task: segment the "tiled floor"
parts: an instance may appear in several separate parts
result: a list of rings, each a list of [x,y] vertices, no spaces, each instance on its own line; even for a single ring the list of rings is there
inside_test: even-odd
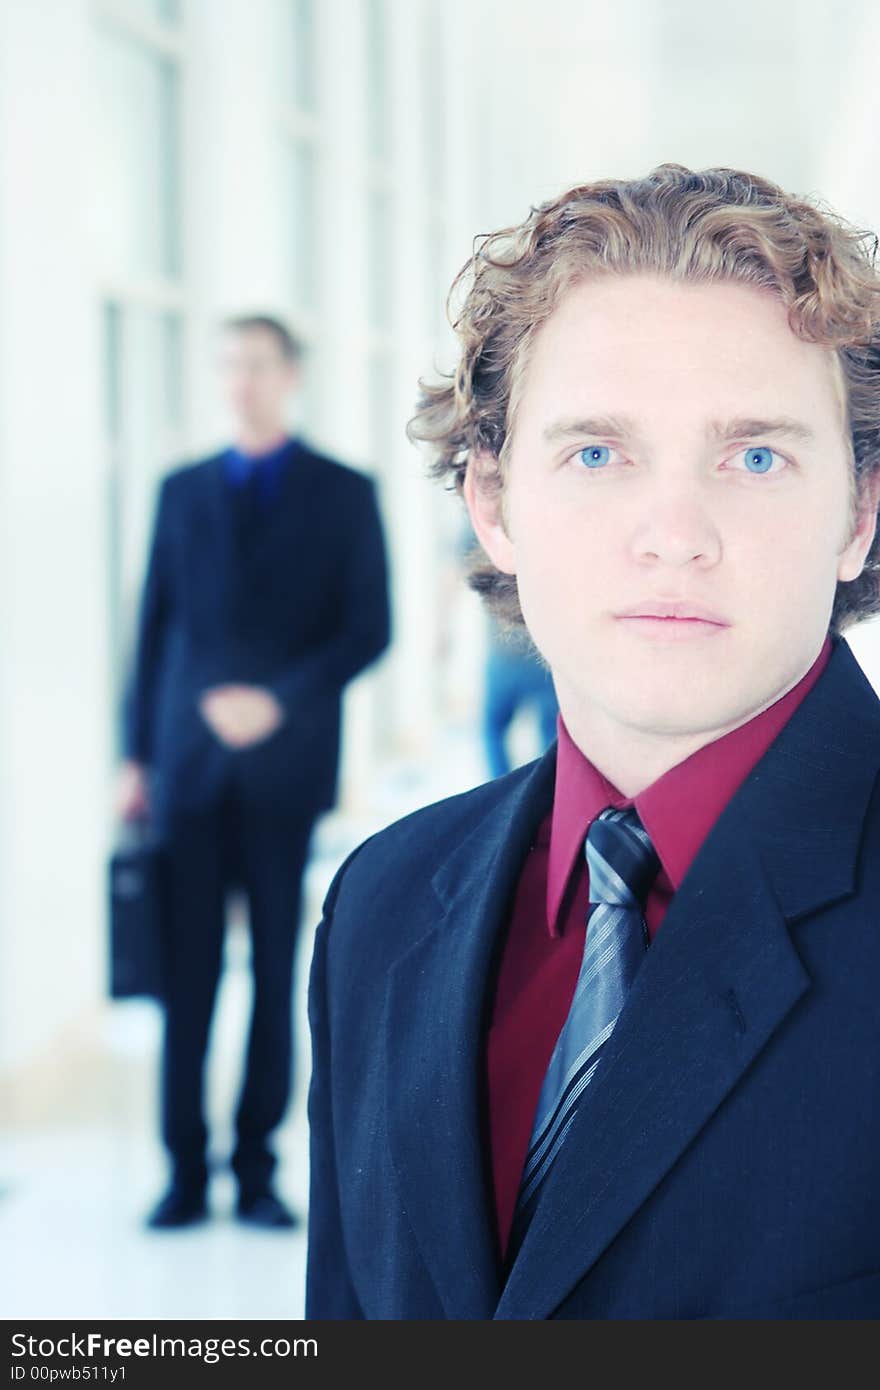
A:
[[[155,1233],[144,1230],[141,1220],[165,1181],[164,1157],[156,1136],[156,1069],[160,1032],[160,1012],[149,1002],[107,1004],[48,1059],[23,1075],[14,1091],[12,1125],[4,1121],[0,1176],[0,1314],[4,1319],[174,1318],[299,1318],[304,1313],[305,1231],[264,1233],[241,1227],[230,1215],[235,1190],[228,1174],[219,1171],[212,1182],[212,1221],[181,1232]],[[422,804],[485,778],[472,736],[452,733],[448,756],[438,757],[431,778],[411,768],[396,769],[378,790],[371,823],[330,819],[321,826],[306,883],[307,902],[294,1005],[298,1048],[297,1085],[287,1121],[276,1137],[280,1155],[279,1190],[304,1215],[308,1188],[306,1095],[309,1066],[305,987],[315,925],[330,876],[350,848],[377,827]],[[229,1153],[229,1118],[233,1111],[250,1003],[247,934],[234,924],[228,936],[227,961],[214,1022],[208,1079],[208,1109],[217,1156]]]
[[[234,1195],[233,1181],[221,1171],[211,1183],[212,1221],[181,1232],[155,1233],[142,1229],[142,1215],[158,1195],[165,1178],[164,1158],[155,1136],[155,1075],[159,1038],[159,1012],[147,1003],[109,1005],[96,1024],[96,1036],[104,1045],[69,1069],[84,1104],[59,1122],[18,1129],[4,1148],[6,1199],[0,1205],[0,1244],[15,1257],[2,1262],[0,1301],[4,1317],[77,1318],[96,1317],[215,1318],[302,1317],[306,1237],[301,1231],[260,1233],[241,1226],[230,1216]],[[209,1082],[209,1107],[216,1150],[223,1153],[225,1121],[233,1106],[238,1057],[245,1035],[250,990],[245,933],[232,932],[215,1023]],[[288,1121],[278,1135],[281,1191],[302,1214],[306,1210],[307,1180],[304,1074],[308,1070],[307,1037],[303,1037],[302,990],[296,999],[300,1040],[300,1081]]]

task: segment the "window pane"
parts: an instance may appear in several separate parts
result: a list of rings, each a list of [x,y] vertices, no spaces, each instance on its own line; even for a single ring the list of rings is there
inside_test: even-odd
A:
[[[175,437],[178,431],[182,431],[184,419],[183,344],[183,326],[179,314],[168,313],[161,316],[161,333],[163,341],[160,345],[164,363],[164,380],[162,396],[162,412],[170,437]]]
[[[141,308],[130,308],[125,311],[125,355],[123,363],[122,398],[127,471],[138,494],[150,495],[155,478],[174,461],[169,457],[178,448],[181,407],[182,341],[181,321],[178,315]]]
[[[125,8],[143,17],[169,23],[178,23],[181,18],[181,0],[124,0]]]
[[[122,385],[121,380],[123,349],[122,330],[123,324],[122,315],[118,305],[109,303],[103,307],[103,356],[105,443],[106,456],[105,495],[107,538],[107,581],[106,585],[107,617],[111,657],[110,682],[111,709],[120,710],[131,639],[126,630],[126,617],[122,609]],[[121,724],[115,720],[116,756],[121,754]]]
[[[288,223],[289,227],[289,249],[293,303],[298,311],[308,314],[318,308],[319,298],[318,288],[319,262],[316,229],[318,189],[318,173],[316,152],[310,141],[297,141],[287,147],[290,170],[289,182],[290,200]]]
[[[370,327],[379,331],[391,330],[393,316],[392,293],[393,276],[392,271],[392,233],[393,223],[391,194],[387,189],[379,187],[368,190],[367,215],[368,259],[368,310]]]
[[[426,238],[429,262],[425,283],[428,296],[425,319],[432,333],[441,336],[448,330],[446,302],[451,283],[451,275],[447,274],[446,241],[444,223],[436,216],[429,220],[426,230],[427,234]]]
[[[304,344],[304,356],[299,388],[294,399],[291,423],[294,429],[308,436],[319,432],[321,420],[321,400],[320,389],[323,383],[322,377],[321,346],[317,339]]]
[[[106,303],[103,312],[104,373],[104,413],[106,437],[115,448],[119,443],[122,425],[122,401],[121,378],[122,348],[122,315],[119,306],[114,303]]]
[[[379,163],[389,161],[391,154],[390,67],[388,45],[388,30],[384,0],[366,0],[365,28],[366,32],[366,123],[368,156]]]
[[[444,197],[445,167],[445,112],[444,97],[446,85],[444,66],[445,56],[443,44],[442,18],[436,6],[431,4],[424,17],[423,42],[423,97],[425,153],[424,168],[427,196],[435,204],[442,203]]]
[[[368,360],[368,369],[370,456],[373,467],[372,471],[379,477],[390,475],[394,449],[392,408],[393,395],[392,365],[389,354],[383,351],[373,351]]]
[[[103,270],[115,273],[174,275],[179,271],[177,142],[179,94],[176,66],[126,36],[103,28],[97,31],[97,87],[98,115],[96,148],[99,165],[92,185],[101,189],[101,198],[93,203],[92,218]]]
[[[314,0],[285,0],[291,5],[292,49],[290,96],[297,108],[308,113],[314,112],[317,104],[316,68],[316,33]]]
[[[122,681],[141,590],[158,478],[176,461],[180,454],[181,326],[178,316],[110,303],[104,309],[104,385],[108,451],[109,619],[117,689]]]

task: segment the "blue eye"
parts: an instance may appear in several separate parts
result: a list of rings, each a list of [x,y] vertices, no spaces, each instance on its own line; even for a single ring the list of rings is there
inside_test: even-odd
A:
[[[579,457],[584,464],[589,468],[602,468],[609,460],[611,450],[606,446],[590,446],[580,451]]]
[[[771,449],[761,446],[746,450],[744,454],[747,469],[751,472],[760,474],[768,472],[773,464],[774,453]]]

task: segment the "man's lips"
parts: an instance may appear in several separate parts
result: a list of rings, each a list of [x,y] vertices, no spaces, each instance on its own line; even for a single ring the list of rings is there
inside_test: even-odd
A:
[[[670,622],[691,622],[726,627],[730,625],[727,619],[716,611],[705,605],[687,601],[672,601],[646,600],[614,614],[617,619],[636,619],[659,620]]]

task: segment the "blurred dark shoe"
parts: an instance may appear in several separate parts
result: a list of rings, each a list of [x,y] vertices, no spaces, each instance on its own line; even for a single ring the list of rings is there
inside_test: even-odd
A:
[[[236,1214],[239,1220],[257,1227],[279,1229],[293,1229],[301,1224],[300,1218],[285,1205],[272,1191],[268,1189],[257,1194],[240,1196],[237,1203]]]
[[[172,1184],[146,1219],[146,1226],[151,1229],[173,1229],[195,1224],[205,1219],[208,1214],[204,1190],[191,1191]]]

